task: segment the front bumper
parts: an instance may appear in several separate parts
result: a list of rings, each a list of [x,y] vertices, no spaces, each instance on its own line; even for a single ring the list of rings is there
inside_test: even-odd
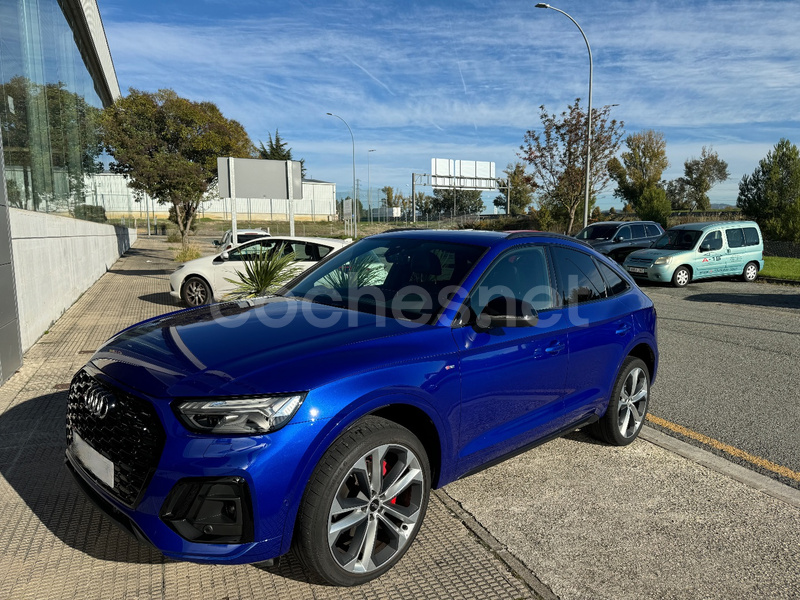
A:
[[[187,561],[226,564],[239,564],[268,561],[281,555],[289,546],[283,535],[291,535],[288,518],[293,517],[297,501],[296,469],[301,465],[321,422],[291,424],[271,434],[251,437],[217,437],[194,435],[184,428],[173,413],[168,401],[144,398],[139,394],[138,399],[150,402],[165,433],[164,445],[147,483],[135,499],[120,497],[118,490],[110,487],[81,462],[86,459],[70,443],[66,451],[66,466],[85,495],[118,526],[144,544],[152,546],[170,558]],[[209,492],[209,486],[224,487],[225,483],[245,491],[225,497],[225,490]],[[85,418],[73,419],[73,433],[86,426]],[[198,491],[185,491],[189,484],[196,485]],[[233,514],[225,515],[226,505]],[[112,390],[121,396],[125,392]]]
[[[637,265],[630,265],[626,263],[624,266],[625,270],[633,277],[639,279],[644,279],[659,282],[670,282],[676,266],[674,265],[652,265],[648,267]]]

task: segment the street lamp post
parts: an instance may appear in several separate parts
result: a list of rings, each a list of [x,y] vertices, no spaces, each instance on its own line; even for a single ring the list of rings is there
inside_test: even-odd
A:
[[[537,3],[534,7],[539,8],[551,9],[564,15],[570,19],[578,28],[586,44],[589,56],[589,87],[586,140],[586,170],[585,191],[584,214],[584,228],[588,225],[590,190],[591,174],[590,176],[591,159],[592,119],[592,90],[593,68],[592,52],[587,38],[584,32],[578,23],[567,13],[546,3]]]
[[[371,201],[370,172],[370,153],[375,152],[375,149],[369,149],[368,152],[368,207],[369,223],[372,223]]]
[[[353,165],[353,188],[352,211],[353,233],[354,240],[357,237],[358,232],[357,225],[357,214],[358,208],[357,204],[356,181],[355,152],[355,146],[354,137],[351,129],[346,121],[341,116],[328,112],[327,116],[333,116],[341,120],[347,128],[351,136],[353,157],[352,161]]]

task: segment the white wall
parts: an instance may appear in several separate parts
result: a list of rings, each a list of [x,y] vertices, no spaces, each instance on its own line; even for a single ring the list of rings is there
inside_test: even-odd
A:
[[[136,230],[12,208],[10,212],[10,226],[22,348],[24,352],[76,301],[78,297],[100,278],[131,245],[136,239]]]

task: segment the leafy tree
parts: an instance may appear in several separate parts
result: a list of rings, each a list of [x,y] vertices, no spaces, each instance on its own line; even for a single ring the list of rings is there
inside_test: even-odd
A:
[[[671,214],[672,207],[668,198],[666,192],[663,188],[654,186],[648,186],[644,191],[638,201],[638,205],[636,211],[640,219],[659,222],[666,229],[668,226],[668,221]]]
[[[665,190],[666,196],[671,206],[672,210],[690,210],[689,191],[686,182],[683,177],[678,179],[667,181],[662,181],[660,187]]]
[[[590,216],[590,220],[595,222],[598,221],[602,220],[602,213],[599,207],[595,206]]]
[[[103,142],[107,151],[114,159],[110,166],[111,170],[126,177],[130,187],[148,194],[162,204],[171,203],[175,209],[176,220],[184,249],[188,244],[188,236],[192,223],[204,194],[217,175],[217,156],[253,157],[253,145],[241,124],[225,118],[214,104],[209,102],[194,102],[180,97],[172,90],[164,89],[151,93],[130,89],[128,96],[120,98],[104,110],[102,117]]]
[[[433,206],[434,198],[423,191],[418,191],[416,194],[416,210],[422,215],[428,217],[434,213]]]
[[[609,216],[613,217],[616,216],[617,212],[616,208],[612,206],[613,207],[610,207],[608,212]]]
[[[800,150],[785,137],[761,160],[752,175],[745,175],[740,182],[737,206],[741,208],[744,215],[758,222],[766,238],[800,242]]]
[[[258,154],[260,159],[288,161],[293,160],[291,148],[287,148],[287,143],[281,138],[277,129],[276,130],[274,140],[270,133],[268,133],[268,143],[265,148],[263,142],[259,142],[259,147],[257,148]],[[304,159],[300,159],[301,167],[301,176],[305,178],[306,172],[304,164]]]
[[[700,158],[687,159],[684,164],[684,176],[681,183],[685,186],[687,200],[691,210],[708,210],[710,206],[710,200],[707,193],[717,183],[724,181],[730,177],[727,162],[719,158],[718,154],[709,148],[703,146]]]
[[[525,214],[532,201],[532,190],[525,172],[525,168],[524,164],[520,162],[508,165],[505,171],[507,177],[506,184],[510,186],[510,198],[507,198],[505,194],[500,194],[494,198],[493,204],[497,207],[506,210],[508,206],[508,201],[510,199],[511,215],[515,216]]]
[[[446,188],[438,188],[434,190],[434,195],[431,205],[434,214],[440,215],[477,214],[481,213],[485,207],[479,190],[470,190]]]
[[[637,212],[641,212],[642,206],[642,199],[647,191],[649,200],[655,196],[648,191],[658,187],[663,172],[669,165],[666,153],[666,142],[662,133],[651,130],[647,130],[629,135],[625,140],[628,151],[621,153],[622,161],[613,157],[608,164],[609,175],[617,182],[617,188],[614,192],[614,196],[634,206]]]
[[[572,233],[576,211],[583,205],[585,194],[586,162],[586,133],[587,113],[580,108],[580,99],[576,99],[573,105],[559,115],[548,113],[544,105],[540,106],[541,131],[530,130],[526,132],[519,156],[530,165],[529,183],[538,197],[540,208],[544,205],[562,207],[568,221],[567,232]],[[589,197],[593,201],[596,194],[603,190],[609,182],[608,163],[618,150],[621,142],[623,123],[610,118],[610,105],[592,111],[592,130],[590,184]]]
[[[397,198],[393,186],[386,186],[381,189],[381,191],[383,194],[382,201],[387,208],[399,206],[399,202]]]

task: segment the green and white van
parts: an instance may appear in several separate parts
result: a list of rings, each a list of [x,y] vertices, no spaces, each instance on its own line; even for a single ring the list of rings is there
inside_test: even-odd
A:
[[[670,282],[677,287],[682,287],[696,279],[713,277],[738,276],[748,282],[754,281],[763,266],[763,239],[758,225],[752,221],[728,221],[685,224],[671,228],[649,248],[631,253],[624,262],[624,268],[634,277],[653,281]]]

